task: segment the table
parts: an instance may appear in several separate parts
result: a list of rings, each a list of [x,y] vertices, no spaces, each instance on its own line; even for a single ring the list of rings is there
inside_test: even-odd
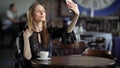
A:
[[[72,55],[74,56],[56,56],[52,57],[52,59],[48,61],[33,60],[31,62],[33,67],[36,68],[43,68],[41,67],[45,68],[43,67],[47,68],[49,67],[50,68],[114,68],[115,61],[111,59],[98,57],[88,56]]]

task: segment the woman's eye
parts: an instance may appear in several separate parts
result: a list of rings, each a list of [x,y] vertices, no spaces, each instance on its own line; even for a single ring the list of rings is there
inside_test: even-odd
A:
[[[39,11],[34,11],[37,12],[41,12]]]
[[[34,11],[37,12],[46,12],[44,11]]]

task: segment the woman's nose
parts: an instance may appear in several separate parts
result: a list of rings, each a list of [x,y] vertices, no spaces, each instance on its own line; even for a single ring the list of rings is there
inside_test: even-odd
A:
[[[40,12],[41,16],[43,13],[44,12]]]

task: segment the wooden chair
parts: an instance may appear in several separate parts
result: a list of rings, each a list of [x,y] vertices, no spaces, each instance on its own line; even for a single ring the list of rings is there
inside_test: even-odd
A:
[[[82,52],[88,47],[86,47],[84,42],[76,42],[72,44],[62,44],[57,47],[53,47],[52,51],[53,50],[53,51],[52,54],[53,52],[53,56],[58,56],[71,55],[82,54]]]
[[[81,54],[84,56],[94,56],[107,58],[114,59],[111,53],[112,52],[110,52],[106,50],[93,49],[87,49]]]

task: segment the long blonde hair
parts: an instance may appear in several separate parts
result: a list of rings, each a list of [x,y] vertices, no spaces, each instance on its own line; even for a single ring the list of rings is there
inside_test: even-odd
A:
[[[35,31],[35,24],[33,22],[33,15],[32,17],[35,7],[38,5],[42,5],[40,3],[36,2],[34,2],[29,8],[27,12],[27,21],[28,29]],[[42,26],[43,30],[43,35],[42,33],[43,37],[42,36],[44,47],[47,47],[48,41],[48,33],[46,24],[46,20],[42,22],[43,24],[42,23],[43,27]]]

